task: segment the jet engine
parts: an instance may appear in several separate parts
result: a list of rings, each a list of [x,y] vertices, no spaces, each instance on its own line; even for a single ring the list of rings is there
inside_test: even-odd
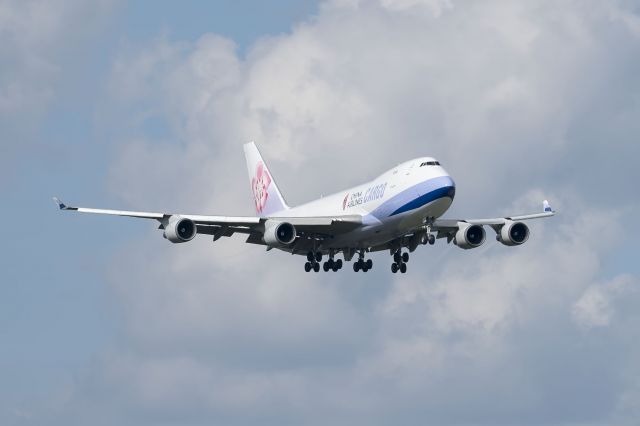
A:
[[[285,246],[290,244],[296,239],[296,230],[294,226],[287,222],[280,222],[272,220],[267,220],[265,224],[264,241],[268,246]]]
[[[497,234],[496,239],[503,244],[507,246],[513,246],[522,244],[527,241],[529,234],[529,228],[522,222],[515,222],[508,219]]]
[[[485,242],[486,234],[484,228],[480,225],[471,224],[464,222],[458,222],[458,230],[455,235],[454,244],[463,249],[470,249],[479,247]]]
[[[181,243],[191,241],[195,236],[197,232],[196,224],[190,219],[175,215],[170,217],[164,231],[164,237],[173,243]]]

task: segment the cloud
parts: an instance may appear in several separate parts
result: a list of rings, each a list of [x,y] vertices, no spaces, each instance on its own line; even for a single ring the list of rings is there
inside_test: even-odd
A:
[[[109,281],[124,318],[121,340],[79,384],[73,407],[94,407],[95,401],[82,395],[88,387],[101,401],[98,411],[122,413],[115,421],[153,424],[171,418],[180,423],[357,423],[516,424],[632,424],[638,405],[638,385],[624,376],[637,372],[635,344],[628,344],[625,335],[638,328],[638,318],[629,306],[637,301],[636,277],[622,271],[603,277],[606,258],[630,238],[620,218],[638,202],[629,195],[640,176],[634,161],[638,105],[635,92],[640,44],[633,26],[637,15],[618,2],[493,2],[335,1],[324,4],[316,18],[296,25],[289,34],[262,38],[241,58],[232,41],[208,33],[192,44],[160,38],[141,51],[125,50],[115,62],[110,85],[114,94],[112,119],[145,130],[159,120],[169,125],[162,139],[140,132],[119,143],[109,180],[111,189],[125,204],[136,208],[226,214],[251,214],[251,200],[240,144],[256,139],[291,205],[374,176],[398,162],[420,155],[435,154],[458,181],[458,195],[450,216],[484,216],[536,209],[547,196],[561,213],[557,218],[531,223],[532,237],[523,247],[507,248],[489,240],[483,248],[466,252],[451,246],[426,247],[412,254],[409,275],[390,275],[387,256],[376,255],[371,273],[304,274],[300,258],[247,245],[238,236],[212,244],[206,237],[177,247],[165,244],[157,231],[125,248],[114,259]]]
[[[108,19],[118,0],[100,0],[89,5],[79,0],[66,0],[44,1],[40,0],[0,1],[0,34],[2,38],[0,50],[0,125],[3,129],[1,165],[2,173],[8,175],[15,166],[17,158],[25,153],[31,156],[36,136],[44,115],[48,112],[52,103],[60,100],[59,83],[68,74],[73,74],[74,56],[85,53],[86,44],[99,30]]]
[[[626,275],[622,275],[607,283],[588,287],[583,294],[576,302],[573,307],[572,312],[575,321],[581,326],[588,328],[609,326],[615,313],[614,310],[616,298],[628,297],[639,290],[638,283],[635,277]]]

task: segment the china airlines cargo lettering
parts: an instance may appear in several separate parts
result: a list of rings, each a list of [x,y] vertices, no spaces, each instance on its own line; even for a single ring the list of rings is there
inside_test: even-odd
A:
[[[267,251],[275,248],[286,252],[305,256],[304,270],[319,272],[321,267],[325,272],[341,270],[344,262],[353,261],[353,270],[366,272],[374,266],[369,253],[387,250],[391,257],[391,271],[405,273],[410,253],[422,245],[432,245],[440,238],[465,250],[480,247],[486,240],[486,227],[491,228],[498,242],[508,246],[516,246],[525,243],[529,236],[529,228],[524,222],[532,219],[548,217],[556,214],[544,199],[542,212],[491,219],[442,219],[455,198],[455,183],[437,159],[429,157],[417,158],[398,165],[370,182],[296,207],[289,207],[255,144],[252,142],[244,145],[245,158],[257,216],[218,216],[110,210],[68,206],[54,197],[60,210],[151,219],[159,222],[164,238],[173,243],[188,243],[198,234],[210,235],[214,241],[237,234],[245,234],[247,243],[266,246]]]

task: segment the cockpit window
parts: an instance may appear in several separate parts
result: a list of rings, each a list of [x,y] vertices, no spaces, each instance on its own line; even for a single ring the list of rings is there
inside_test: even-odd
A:
[[[425,166],[438,166],[441,164],[437,161],[429,161],[421,163],[420,167]]]

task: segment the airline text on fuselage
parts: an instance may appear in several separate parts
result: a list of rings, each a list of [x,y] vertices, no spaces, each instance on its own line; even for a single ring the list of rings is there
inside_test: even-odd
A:
[[[383,197],[387,186],[387,182],[381,184],[375,185],[368,188],[363,192],[361,191],[355,192],[351,194],[346,205],[347,209],[353,207],[379,199]]]

